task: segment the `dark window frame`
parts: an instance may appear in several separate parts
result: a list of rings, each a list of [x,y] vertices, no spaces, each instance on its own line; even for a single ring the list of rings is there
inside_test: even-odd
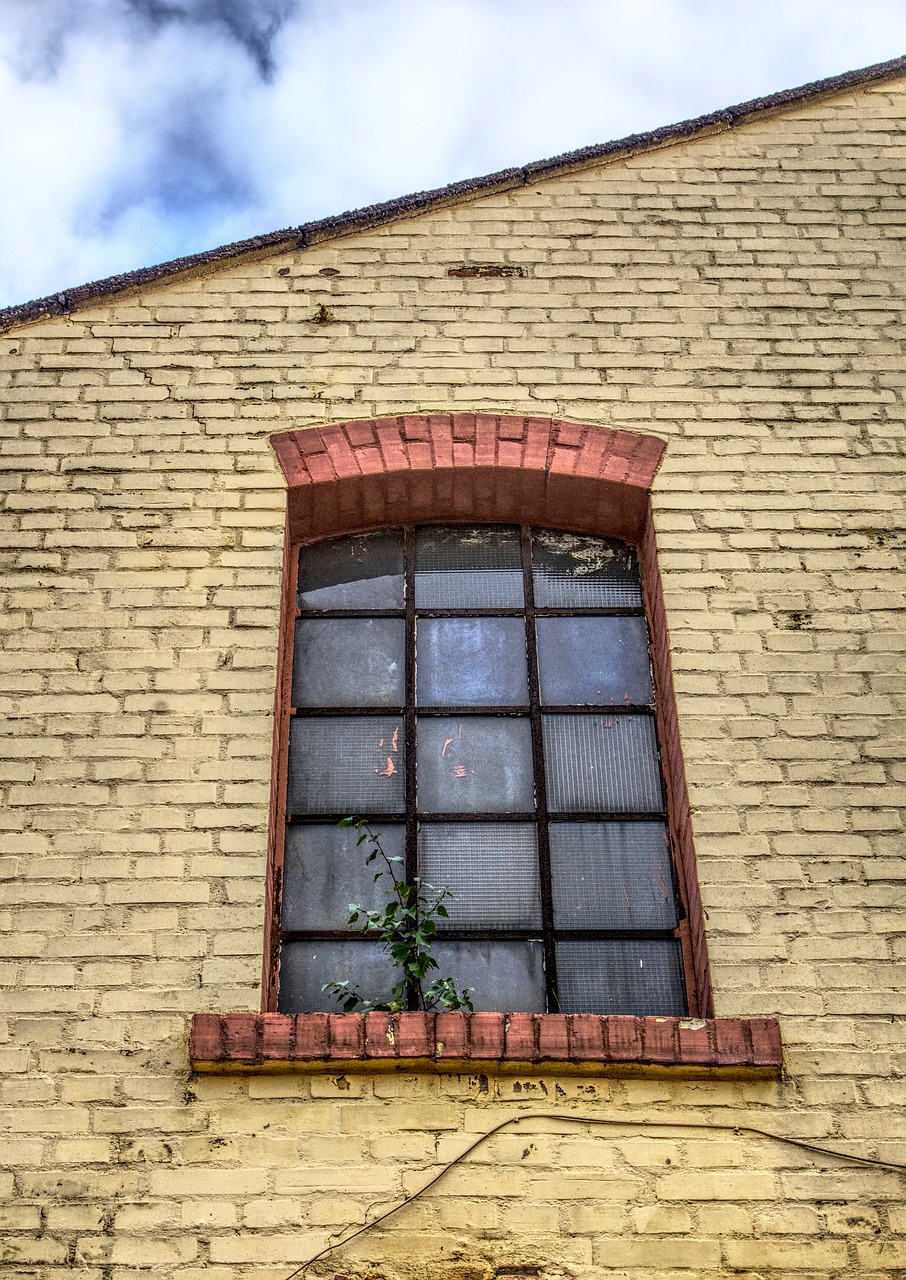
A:
[[[681,953],[688,950],[688,918],[677,886],[679,879],[675,849],[670,847],[671,887],[677,917],[674,925],[632,927],[628,925],[558,924],[555,919],[552,859],[549,840],[556,825],[595,822],[626,824],[660,822],[669,830],[666,787],[662,778],[660,803],[637,813],[623,809],[590,812],[558,808],[548,802],[543,721],[546,716],[641,717],[652,723],[657,737],[653,681],[649,700],[636,706],[571,702],[561,706],[545,700],[539,680],[536,621],[545,618],[645,618],[644,603],[549,605],[536,602],[532,559],[537,535],[547,532],[528,526],[470,525],[464,527],[498,528],[516,534],[524,600],[522,606],[453,604],[430,606],[419,605],[415,579],[418,526],[399,526],[406,599],[398,609],[345,605],[322,608],[295,604],[293,626],[304,620],[396,617],[405,623],[405,696],[401,705],[345,706],[307,704],[289,707],[289,719],[298,723],[308,719],[381,716],[399,719],[405,748],[403,754],[405,814],[374,816],[376,826],[388,822],[405,830],[406,878],[418,875],[418,830],[426,823],[530,823],[537,838],[541,919],[535,925],[470,927],[445,924],[442,929],[443,941],[538,941],[542,946],[546,1006],[550,1012],[561,1012],[557,974],[559,943],[594,941],[675,942]],[[530,812],[432,812],[416,803],[416,723],[438,717],[517,717],[530,724],[534,805]],[[417,618],[514,618],[524,625],[527,648],[527,697],[519,706],[425,704],[415,697],[415,635]],[[279,905],[275,901],[272,927],[282,949],[284,944],[360,940],[361,936],[335,927],[287,927],[276,915]],[[323,826],[347,817],[347,812],[317,810],[285,813],[287,826]],[[312,542],[296,546],[293,566],[301,593],[305,584],[297,561]],[[674,1005],[681,992],[665,993],[667,1000]],[[413,991],[408,1008],[417,1009]],[[664,1016],[663,1007],[649,1011]],[[684,1009],[670,1016],[686,1016]]]

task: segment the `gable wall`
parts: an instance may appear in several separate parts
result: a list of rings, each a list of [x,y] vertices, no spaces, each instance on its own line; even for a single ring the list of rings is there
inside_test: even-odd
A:
[[[0,751],[4,806],[0,1055],[5,1145],[0,1255],[9,1276],[277,1280],[370,1209],[409,1192],[476,1133],[524,1107],[628,1119],[613,1141],[544,1121],[496,1139],[389,1226],[340,1253],[324,1272],[480,1276],[519,1261],[578,1276],[891,1276],[906,1265],[901,1177],[879,1169],[834,1164],[782,1146],[705,1130],[652,1136],[642,1121],[744,1121],[881,1158],[906,1160],[903,1100],[902,806],[899,546],[903,363],[903,84],[841,98],[741,129],[126,299],[0,336],[6,540],[2,666],[9,734]],[[284,491],[266,436],[273,430],[434,408],[526,413],[658,433],[670,443],[653,493],[718,1015],[780,1015],[789,1071],[783,1082],[332,1074],[189,1078],[185,1036],[192,1011],[257,1008]],[[447,269],[470,261],[523,266],[524,279],[450,279]]]

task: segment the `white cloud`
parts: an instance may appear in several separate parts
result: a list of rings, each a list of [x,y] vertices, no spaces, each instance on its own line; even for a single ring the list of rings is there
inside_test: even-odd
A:
[[[646,129],[906,52],[906,6],[889,0],[760,0],[759,5],[710,0],[521,0],[79,0],[41,0],[42,23],[36,31],[33,0],[5,0],[0,13],[0,108],[8,126],[0,137],[0,170],[6,178],[6,197],[0,204],[0,305],[249,235]]]

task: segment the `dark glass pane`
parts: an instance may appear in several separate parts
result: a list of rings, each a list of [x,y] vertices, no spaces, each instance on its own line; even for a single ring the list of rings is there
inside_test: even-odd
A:
[[[366,999],[387,999],[397,979],[397,972],[380,944],[365,941],[307,940],[282,943],[279,982],[278,1011],[287,1013],[308,1012],[342,1012],[342,1007],[330,992],[321,991],[325,982],[346,980]]]
[[[635,550],[619,540],[536,529],[533,533],[533,569],[535,602],[538,607],[597,608],[642,607],[642,594]]]
[[[653,696],[649,661],[647,626],[644,617],[549,617],[536,619],[541,700],[544,704],[639,705],[651,703]]]
[[[444,903],[450,915],[448,921],[439,921],[440,927],[481,928],[528,928],[541,924],[540,887],[536,827],[529,823],[492,823],[477,824],[459,823],[424,824],[420,827],[418,841],[420,875],[437,889],[449,888],[455,896]]]
[[[390,872],[381,858],[370,864],[366,860],[375,847],[370,841],[357,846],[360,832],[351,827],[342,828],[332,824],[300,824],[287,826],[284,858],[282,926],[286,930],[361,930],[361,923],[348,925],[349,903],[357,903],[369,909],[384,907],[390,886]],[[405,857],[405,828],[401,825],[377,825],[373,829],[388,857]],[[385,874],[376,885],[373,877],[379,870]]]
[[[542,718],[549,809],[554,812],[657,812],[663,809],[663,795],[653,716],[604,714],[548,715]]]
[[[672,929],[678,923],[666,825],[658,822],[611,822],[603,823],[554,823],[549,827],[555,925],[560,928],[619,929]]]
[[[674,940],[629,940],[567,941],[557,943],[557,977],[561,1012],[572,1013],[683,1016],[687,1013],[680,944]]]
[[[417,626],[417,703],[422,706],[490,705],[502,706],[528,706],[528,691],[525,625],[522,618],[481,618],[419,619]]]
[[[420,609],[524,607],[524,590],[519,532],[515,529],[492,526],[476,527],[424,527],[416,530],[415,605]]]
[[[404,603],[403,536],[400,529],[329,540],[302,548],[299,560],[298,607],[314,609],[387,609],[402,608]]]
[[[333,706],[401,706],[405,699],[405,623],[403,619],[371,618],[339,619],[303,619],[296,621],[293,674],[292,703],[296,707]]]
[[[473,988],[471,997],[476,1012],[545,1012],[545,988],[542,944],[538,941],[472,941],[452,942],[444,941],[436,944],[433,951],[439,967],[431,976],[453,977],[460,991],[465,987]]]
[[[419,718],[417,726],[417,759],[418,807],[421,812],[474,813],[483,812],[529,812],[534,806],[530,721],[518,717],[464,716],[456,717]]]
[[[402,721],[397,717],[310,717],[294,717],[291,723],[287,809],[290,814],[340,813],[368,817],[378,814],[399,813],[404,809],[404,761]]]

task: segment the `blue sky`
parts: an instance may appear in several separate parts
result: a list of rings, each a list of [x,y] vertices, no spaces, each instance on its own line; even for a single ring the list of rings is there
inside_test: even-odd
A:
[[[0,307],[218,244],[666,124],[740,101],[906,53],[905,0],[557,0],[327,0],[2,0],[0,7],[0,155],[6,195],[0,203]]]

